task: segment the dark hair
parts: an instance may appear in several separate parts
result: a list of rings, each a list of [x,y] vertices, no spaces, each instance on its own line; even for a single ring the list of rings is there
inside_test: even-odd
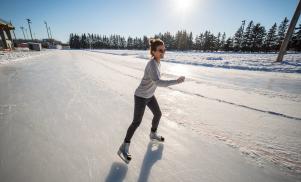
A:
[[[163,45],[164,45],[164,43],[161,39],[157,38],[158,39],[150,39],[149,42],[150,48],[150,52],[151,56],[153,56],[152,51],[156,51],[158,46]]]

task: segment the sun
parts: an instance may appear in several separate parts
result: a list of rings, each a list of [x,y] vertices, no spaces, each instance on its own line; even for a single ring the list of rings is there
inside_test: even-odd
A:
[[[172,0],[172,3],[173,1],[175,7],[175,11],[178,13],[186,13],[190,11],[193,7],[194,5],[194,1],[196,0]]]

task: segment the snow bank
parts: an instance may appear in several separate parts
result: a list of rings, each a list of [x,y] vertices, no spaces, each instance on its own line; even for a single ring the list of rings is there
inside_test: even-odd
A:
[[[12,51],[0,51],[0,64],[6,64],[15,61],[19,61],[24,59],[27,58],[44,54],[47,52],[48,52],[48,50],[36,51],[32,51],[27,48],[16,48],[16,50]]]
[[[230,69],[246,70],[257,71],[278,72],[291,73],[301,73],[301,54],[288,54],[284,56],[284,61],[281,63],[276,63],[275,61],[278,54],[262,54],[258,53],[254,54],[232,53],[207,53],[191,51],[192,52],[176,52],[170,51],[166,53],[166,57],[163,61],[175,63],[186,64],[209,67],[223,68]],[[139,58],[149,59],[149,52],[141,50],[91,50],[94,52],[108,53],[110,54],[127,56],[132,55]]]

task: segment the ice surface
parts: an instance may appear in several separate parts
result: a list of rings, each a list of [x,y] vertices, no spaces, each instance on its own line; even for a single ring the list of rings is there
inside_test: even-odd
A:
[[[300,165],[301,139],[300,85],[301,75],[297,73],[251,71],[197,66],[193,65],[162,62],[161,70],[163,79],[175,79],[182,74],[188,77],[184,83],[166,88],[157,88],[155,94],[163,114],[160,122],[159,131],[166,139],[163,145],[150,142],[148,137],[152,116],[150,110],[146,109],[142,123],[134,135],[130,149],[133,159],[127,167],[116,154],[133,116],[134,102],[134,91],[140,82],[147,60],[133,55],[117,55],[78,50],[60,50],[36,57],[32,57],[16,63],[0,65],[0,181],[157,181],[297,181],[301,179]],[[213,55],[209,57],[222,57],[224,62],[225,56]]]

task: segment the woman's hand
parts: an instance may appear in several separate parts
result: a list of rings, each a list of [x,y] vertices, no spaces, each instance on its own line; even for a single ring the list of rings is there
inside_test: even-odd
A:
[[[185,78],[186,77],[182,76],[178,78],[177,81],[179,83],[180,83],[184,82]]]

